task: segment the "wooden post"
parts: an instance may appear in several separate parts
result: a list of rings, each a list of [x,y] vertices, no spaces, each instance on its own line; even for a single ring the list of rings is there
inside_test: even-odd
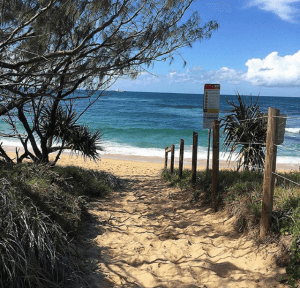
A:
[[[183,165],[184,149],[184,141],[182,138],[180,141],[180,148],[179,163],[179,176],[181,179],[182,175]]]
[[[207,174],[209,170],[209,166],[210,152],[210,145],[211,133],[211,129],[209,129],[208,140],[208,145],[207,160],[206,172]]]
[[[166,145],[165,150],[165,169],[167,169],[168,155],[168,151],[167,153],[168,148]]]
[[[196,177],[197,161],[197,155],[198,139],[198,133],[194,132],[193,133],[193,142],[192,159],[192,179],[191,177],[192,184],[195,184],[196,182]]]
[[[219,126],[220,122],[218,120],[214,120],[213,123],[213,151],[212,180],[212,199],[214,210],[217,211],[217,199],[216,197],[218,184],[219,164]]]
[[[174,160],[175,146],[173,143],[171,146],[171,163],[170,172],[173,173],[174,169]]]
[[[276,170],[277,140],[278,133],[277,128],[277,118],[280,114],[280,110],[270,107],[268,110],[268,117],[267,132],[266,145],[265,166],[263,188],[263,194],[261,215],[260,228],[260,239],[263,240],[267,233],[270,224],[272,212],[275,176],[273,173]]]

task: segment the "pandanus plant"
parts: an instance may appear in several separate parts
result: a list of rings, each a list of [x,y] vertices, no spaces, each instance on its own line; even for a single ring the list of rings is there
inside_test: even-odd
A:
[[[258,96],[254,103],[252,97],[250,97],[250,103],[246,104],[246,97],[242,97],[237,91],[237,104],[232,101],[226,101],[233,108],[229,110],[227,115],[222,118],[220,127],[224,129],[225,138],[223,146],[229,153],[228,161],[231,161],[233,155],[236,155],[237,165],[237,171],[242,167],[246,170],[259,171],[264,168],[265,148],[267,125],[267,117],[260,111],[258,103]]]

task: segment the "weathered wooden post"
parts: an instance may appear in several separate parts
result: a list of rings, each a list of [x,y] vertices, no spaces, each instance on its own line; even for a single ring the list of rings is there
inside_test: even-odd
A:
[[[193,133],[193,141],[192,158],[192,179],[191,177],[192,184],[195,184],[196,182],[196,178],[197,160],[197,156],[198,138],[198,133],[194,132]]]
[[[263,194],[261,215],[260,228],[260,239],[263,240],[267,233],[268,229],[270,225],[273,205],[274,184],[275,180],[275,175],[272,173],[276,171],[277,140],[278,136],[277,125],[277,119],[280,113],[279,109],[269,107],[268,112],[268,119],[267,130],[266,145],[265,166],[263,188]]]
[[[184,147],[184,141],[182,138],[180,141],[180,148],[179,163],[179,176],[181,179],[182,175],[183,165]]]
[[[167,169],[168,155],[168,151],[167,153],[168,148],[166,145],[165,150],[165,169]]]
[[[210,151],[210,145],[211,133],[211,129],[209,129],[208,136],[208,147],[207,158],[206,173],[208,176],[209,167]]]
[[[173,173],[174,169],[174,158],[175,150],[175,146],[173,143],[171,146],[171,163],[170,172]]]
[[[220,122],[218,120],[214,120],[213,123],[213,163],[212,170],[212,199],[214,210],[217,211],[217,199],[216,197],[218,184],[219,164],[219,126]]]

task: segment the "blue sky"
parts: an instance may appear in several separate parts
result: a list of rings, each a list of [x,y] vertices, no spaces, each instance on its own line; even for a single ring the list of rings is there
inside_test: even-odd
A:
[[[230,94],[234,95],[236,91],[244,95],[281,96],[300,97],[300,0],[255,0],[218,2],[196,0],[191,9],[199,12],[202,22],[205,23],[211,20],[217,20],[220,28],[212,34],[211,39],[195,43],[192,48],[183,48],[179,51],[188,64],[184,67],[181,57],[176,57],[174,62],[170,65],[166,62],[155,64],[154,68],[148,69],[151,74],[143,73],[136,80],[120,79],[111,88],[129,91],[187,93],[203,93],[204,83],[221,83],[221,94]]]

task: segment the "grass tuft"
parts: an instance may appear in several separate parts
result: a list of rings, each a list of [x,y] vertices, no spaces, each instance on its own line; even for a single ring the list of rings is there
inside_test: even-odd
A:
[[[66,280],[65,275],[71,271],[74,266],[70,260],[69,247],[69,243],[67,239],[67,234],[63,231],[59,225],[54,222],[34,205],[30,198],[24,196],[20,190],[16,189],[10,181],[2,178],[0,185],[0,248],[0,282],[1,287],[62,287]]]
[[[119,179],[108,173],[82,169],[78,167],[53,167],[28,163],[14,165],[0,162],[0,270],[0,287],[66,287],[66,283],[76,278],[76,282],[80,278],[75,271],[75,265],[74,252],[70,250],[70,237],[76,237],[80,230],[87,211],[87,205],[90,197],[101,197],[113,190],[122,187]]]

